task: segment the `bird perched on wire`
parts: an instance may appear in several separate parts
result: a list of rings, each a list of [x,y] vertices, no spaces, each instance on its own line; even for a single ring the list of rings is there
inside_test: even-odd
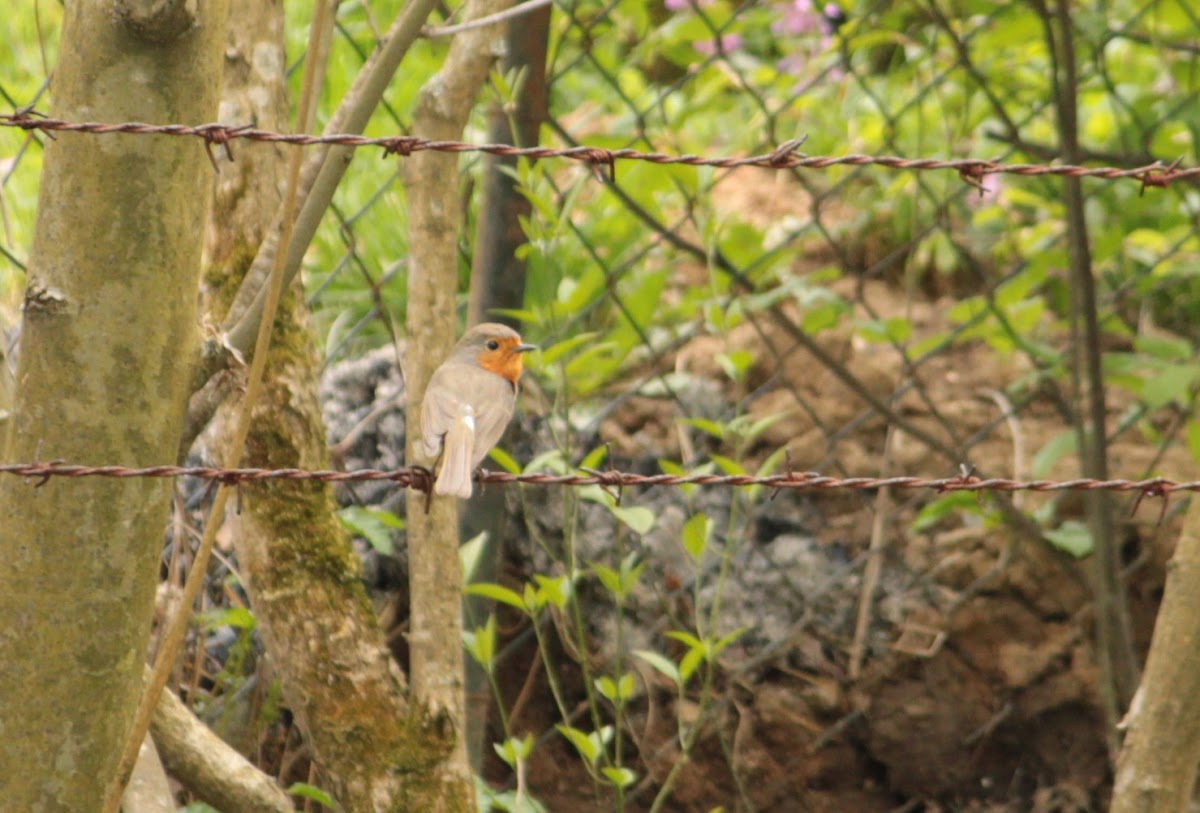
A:
[[[500,323],[482,323],[468,330],[431,377],[423,399],[421,413],[421,444],[427,459],[438,459],[433,493],[467,498],[471,495],[473,471],[497,442],[512,416],[523,366],[523,354],[537,347],[524,343],[516,331]]]

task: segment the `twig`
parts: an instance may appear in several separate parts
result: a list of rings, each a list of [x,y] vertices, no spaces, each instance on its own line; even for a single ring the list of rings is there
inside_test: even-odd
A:
[[[553,0],[527,0],[527,1],[500,12],[482,17],[459,24],[439,27],[426,26],[421,29],[422,35],[429,38],[441,38],[483,27],[496,23],[519,17],[551,4]]]
[[[890,508],[889,489],[882,488],[876,493],[870,543],[860,596],[854,637],[850,651],[849,674],[851,681],[859,680],[866,649],[866,640],[869,628],[874,595],[881,577],[883,556],[886,543],[885,516]],[[889,428],[885,441],[881,475],[885,477],[889,474],[893,458],[893,451],[899,437],[894,428]]]

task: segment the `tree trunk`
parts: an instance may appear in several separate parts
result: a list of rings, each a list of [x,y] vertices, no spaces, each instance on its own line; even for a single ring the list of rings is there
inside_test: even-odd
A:
[[[526,265],[516,252],[527,241],[520,220],[530,215],[532,207],[507,169],[516,169],[516,157],[486,155],[483,160],[481,198],[472,261],[468,324],[493,319],[518,327],[515,320],[491,311],[520,309],[524,305]],[[501,68],[507,75],[519,70],[524,78],[510,111],[498,103],[491,110],[488,143],[511,143],[521,147],[536,146],[547,111],[546,62],[552,6],[542,7],[506,24],[506,52]],[[461,519],[461,538],[470,539],[481,533],[487,533],[473,577],[474,582],[495,582],[501,554],[500,546],[506,521],[504,489],[477,490]],[[479,773],[485,753],[491,752],[484,743],[491,700],[491,687],[483,667],[469,659],[466,678],[467,742],[470,764]],[[468,596],[464,608],[468,629],[482,626],[495,603],[481,596]]]
[[[1200,649],[1195,645],[1200,635],[1200,603],[1195,599],[1200,592],[1200,500],[1193,499],[1173,557],[1169,565],[1166,585],[1140,689],[1126,720],[1127,734],[1118,761],[1110,813],[1180,813],[1189,810],[1200,757],[1200,714],[1195,713],[1200,701]]]
[[[284,699],[296,717],[322,773],[319,782],[348,811],[393,811],[425,809],[412,801],[430,793],[423,780],[447,752],[437,737],[416,729],[407,706],[403,676],[393,661],[357,573],[359,563],[337,518],[331,487],[315,483],[280,483],[243,486],[238,509],[225,519],[234,532],[235,547],[269,657],[281,678]],[[264,380],[264,396],[255,411],[244,462],[249,466],[321,469],[331,466],[316,392],[321,364],[314,339],[307,328],[298,279],[285,296],[277,318]],[[208,243],[213,261],[205,276],[218,312],[223,311],[275,219],[285,155],[270,144],[240,146],[233,164],[223,162],[214,198],[216,213]],[[276,2],[247,9],[232,28],[223,108],[234,121],[255,120],[268,129],[287,129],[282,6]],[[255,66],[272,65],[277,69],[265,77]]]
[[[491,317],[516,327],[512,319],[489,313],[494,309],[519,309],[524,304],[526,264],[515,252],[527,241],[519,220],[531,214],[531,204],[519,190],[517,181],[504,169],[515,169],[519,160],[515,157],[487,155],[483,158],[482,193],[473,258],[468,321],[475,324]],[[521,71],[524,78],[511,112],[498,105],[490,112],[489,143],[512,143],[522,147],[536,146],[547,111],[546,63],[552,6],[545,6],[507,23],[506,52],[502,67],[505,73]]]
[[[88,464],[154,465],[174,460],[191,373],[179,360],[193,357],[197,343],[196,295],[210,163],[199,140],[162,136],[62,134],[48,142],[27,284],[16,399],[4,456],[9,461],[62,460]],[[40,486],[10,478],[0,483],[1,549],[7,577],[0,600],[0,729],[0,799],[7,810],[93,810],[110,783],[139,698],[170,487],[166,480],[54,478]],[[54,72],[52,115],[70,120],[200,122],[215,119],[228,0],[196,4],[194,24],[157,26],[130,3],[109,1],[66,4],[59,62]]]
[[[454,752],[443,774],[447,789],[444,809],[475,809],[466,745],[464,662],[462,642],[462,574],[458,550],[457,499],[436,496],[427,515],[424,495],[410,492],[407,506],[411,607],[411,676],[414,698],[438,716],[445,716],[453,726]],[[407,323],[409,339],[406,358],[408,460],[413,460],[420,421],[420,403],[432,372],[445,356],[455,337],[458,278],[458,242],[462,227],[458,159],[456,155],[424,150],[405,160],[405,177],[409,200],[410,248]],[[414,121],[414,131],[429,139],[459,139],[502,39],[502,29],[494,25],[457,34],[441,71],[422,88]],[[509,0],[469,0],[466,19],[474,19],[506,8]]]

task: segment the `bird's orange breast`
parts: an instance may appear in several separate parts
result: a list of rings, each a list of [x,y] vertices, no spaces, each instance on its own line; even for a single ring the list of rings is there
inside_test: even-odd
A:
[[[485,350],[478,355],[479,366],[506,379],[516,386],[523,372],[523,360],[522,353],[516,350],[517,341],[512,340],[503,344],[496,350]]]

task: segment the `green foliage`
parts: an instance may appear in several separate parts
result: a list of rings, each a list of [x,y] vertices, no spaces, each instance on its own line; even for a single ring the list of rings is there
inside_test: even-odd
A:
[[[546,813],[546,807],[540,802],[528,794],[517,790],[511,790],[501,791],[491,788],[482,778],[476,777],[476,806],[480,811],[508,813]]]
[[[760,414],[747,405],[771,387],[782,361],[731,340],[773,310],[816,339],[842,339],[862,353],[892,354],[906,373],[947,352],[969,350],[1022,374],[994,385],[1015,402],[1049,389],[1070,399],[1072,294],[1061,178],[985,175],[978,190],[954,174],[844,166],[782,173],[617,161],[614,183],[602,182],[585,162],[522,159],[507,171],[531,206],[518,256],[528,266],[525,302],[510,313],[542,348],[526,358],[557,444],[524,461],[496,448],[490,458],[503,471],[573,473],[606,465],[608,451],[591,437],[615,398],[672,399],[698,378],[677,362],[695,338],[719,337],[710,365],[729,409],[672,412],[668,426],[695,445],[698,459],[666,460],[674,451],[647,449],[665,474],[769,475],[784,466],[787,452],[766,442],[790,413]],[[584,0],[555,6],[550,47],[550,115],[541,142],[719,156],[769,153],[785,140],[805,136],[803,152],[1050,162],[1061,140],[1052,100],[1052,56],[1034,6],[969,0],[944,6],[945,24],[920,5],[846,3],[849,19],[834,34],[812,17],[803,31],[788,2]],[[493,678],[506,620],[516,617],[543,636],[560,633],[579,654],[589,715],[581,722],[570,716],[564,687],[553,686],[565,736],[597,782],[618,799],[640,774],[627,749],[627,713],[642,689],[632,665],[659,676],[707,712],[722,653],[743,633],[722,627],[720,595],[748,511],[767,497],[762,486],[741,490],[726,527],[698,504],[696,486],[680,486],[688,514],[678,538],[695,582],[691,613],[649,648],[616,648],[617,659],[592,672],[580,591],[597,591],[620,612],[643,599],[655,567],[644,542],[661,518],[631,496],[592,486],[561,495],[567,530],[557,568],[516,585],[471,584],[466,592],[495,601],[497,613],[463,636],[468,653]],[[1105,381],[1127,408],[1125,424],[1149,442],[1183,442],[1200,463],[1200,423],[1193,415],[1200,379],[1199,199],[1187,184],[1140,189],[1136,182],[1085,181],[1086,213],[1105,344]],[[1153,158],[1198,163],[1200,75],[1189,47],[1196,21],[1185,3],[1073,5],[1081,53],[1077,109],[1086,163],[1136,166]],[[401,159],[360,150],[304,263],[304,279],[326,348],[350,355],[404,333],[408,241]],[[43,143],[11,128],[0,128],[4,253],[0,258],[0,323],[19,297],[32,235]],[[60,5],[13,0],[1,86],[12,108],[33,101],[53,62]],[[327,123],[403,0],[342,4],[318,124]],[[442,65],[447,41],[423,38],[414,46],[366,132],[380,136],[407,132],[419,88]],[[993,526],[1001,521],[992,503],[971,492],[951,492],[927,501],[911,524],[914,532],[932,534],[954,520]],[[577,561],[572,544],[581,506],[598,505],[613,521],[612,557]],[[929,327],[907,311],[869,312],[854,285],[880,279],[910,306],[928,292],[944,319]],[[345,527],[388,555],[404,522],[388,512],[350,507],[339,514]],[[1075,464],[1077,433],[1063,421],[1062,430],[1029,451],[1031,476],[1041,479]],[[1087,529],[1047,509],[1036,515],[1051,543],[1079,557],[1093,548]],[[289,4],[287,43],[292,64],[303,51],[313,4]],[[544,807],[521,791],[492,791],[480,783],[480,797],[496,810],[537,811]],[[507,728],[495,752],[514,770],[533,753],[534,741]],[[503,107],[522,95],[524,76],[493,75],[487,100]],[[243,608],[205,614],[204,625],[233,625],[248,643],[255,618]],[[478,189],[482,162],[468,153],[451,183]],[[467,140],[483,141],[487,112],[482,104],[468,126]],[[469,225],[461,241],[462,292],[466,292],[472,238]],[[679,727],[685,757],[700,725]],[[478,195],[464,200],[469,224],[478,216]],[[1162,426],[1186,415],[1175,441]],[[469,573],[480,546],[462,551]]]
[[[613,569],[596,562],[589,563],[590,569],[595,573],[601,584],[617,601],[622,602],[629,597],[634,587],[638,584],[645,569],[645,563],[635,561],[635,554],[631,553],[622,560],[619,569]]]
[[[603,755],[607,745],[612,739],[614,730],[612,726],[606,726],[597,731],[587,732],[569,725],[557,724],[556,729],[570,742],[584,762],[590,768],[595,768]]]
[[[490,615],[485,625],[473,631],[464,631],[464,643],[468,653],[487,673],[491,674],[493,670],[496,651],[496,624],[494,615]]]
[[[385,555],[392,555],[395,551],[393,533],[406,527],[404,521],[392,512],[377,508],[357,506],[349,506],[338,511],[338,518],[345,527],[354,534],[363,538],[378,552]]]
[[[1094,541],[1090,531],[1086,525],[1078,521],[1068,520],[1057,528],[1043,530],[1043,534],[1055,547],[1068,553],[1077,558],[1083,558],[1091,554],[1094,548]]]
[[[239,630],[251,631],[256,628],[257,622],[253,614],[247,607],[228,607],[201,612],[197,615],[197,619],[206,630],[211,631],[224,626],[229,626]]]
[[[287,790],[289,794],[303,798],[317,803],[332,810],[338,810],[339,806],[334,799],[332,795],[318,787],[307,783],[298,782],[291,785]]]

